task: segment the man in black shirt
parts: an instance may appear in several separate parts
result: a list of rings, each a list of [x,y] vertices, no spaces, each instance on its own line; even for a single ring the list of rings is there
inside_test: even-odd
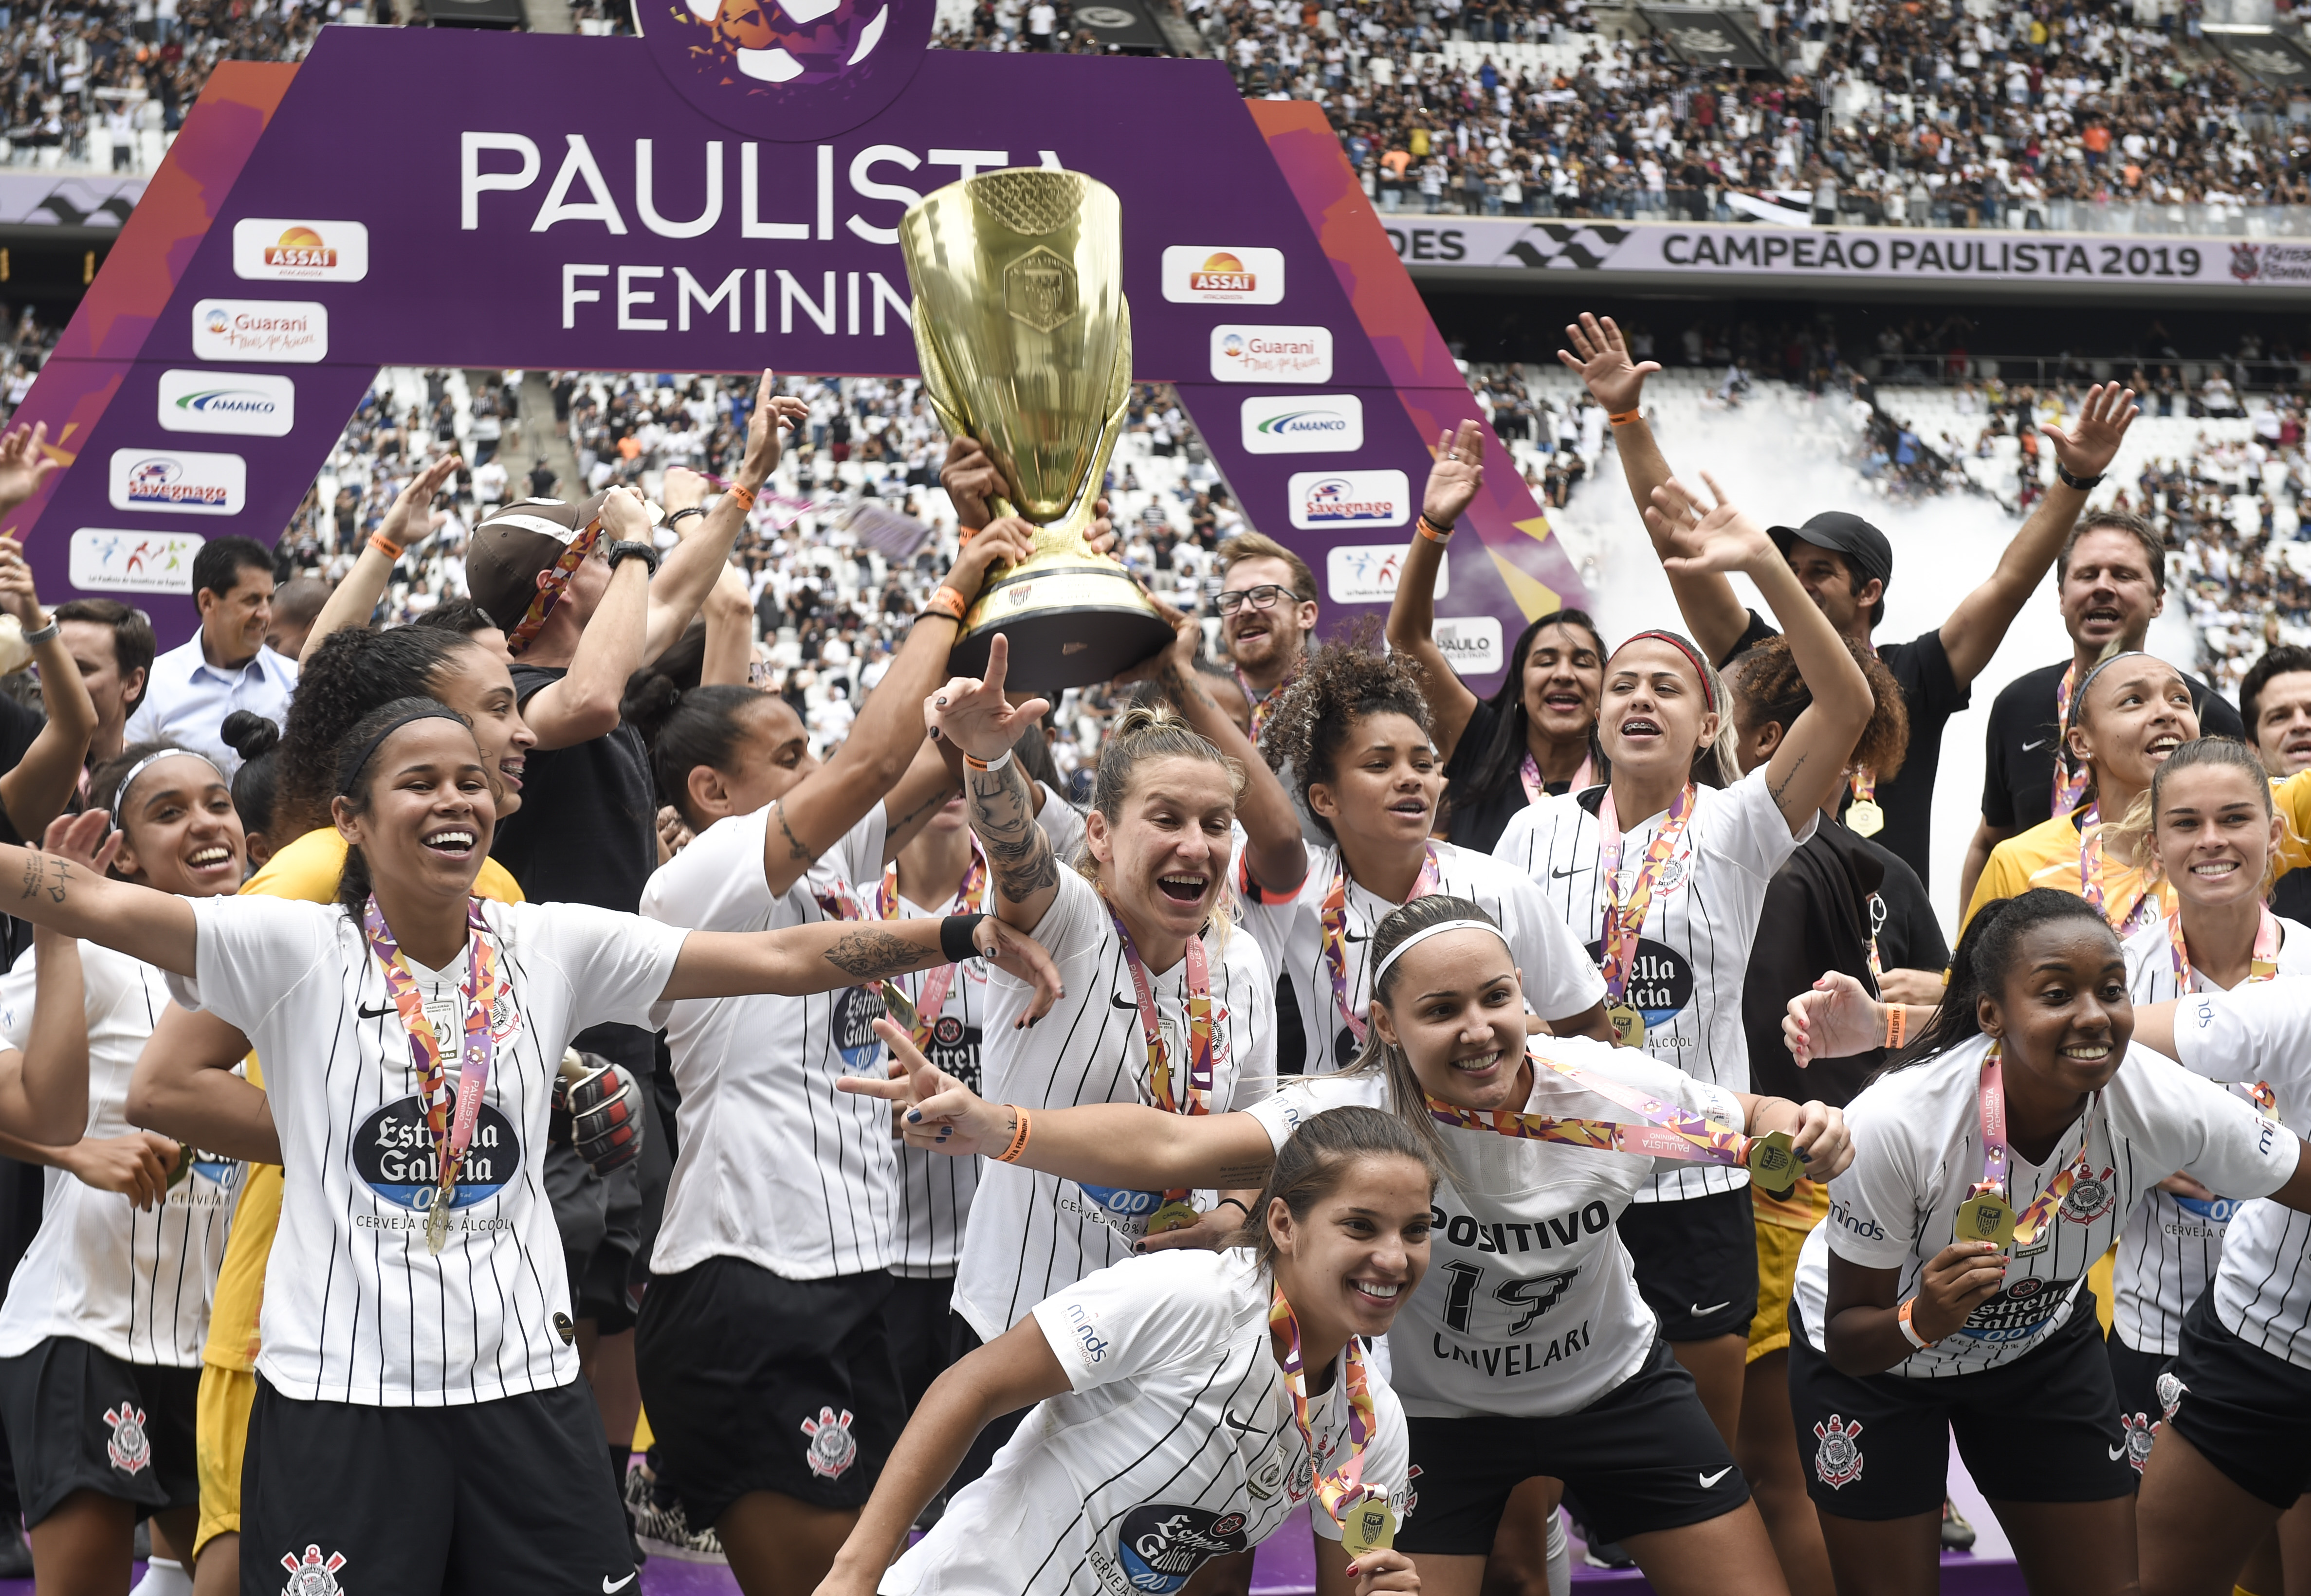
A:
[[[2164,545],[2144,520],[2124,512],[2100,510],[2084,516],[2065,543],[2055,565],[2059,610],[2073,647],[2072,657],[2020,675],[2003,688],[1994,701],[1988,719],[1982,816],[1962,869],[1958,903],[1966,906],[1996,843],[2075,808],[2083,782],[2066,765],[2058,802],[2056,754],[2074,685],[2106,654],[2142,649],[2150,622],[2162,612],[2166,596]],[[2203,682],[2186,675],[2203,735],[2244,738],[2244,726],[2237,711]]]
[[[2282,644],[2271,648],[2251,666],[2239,685],[2239,706],[2243,723],[2270,776],[2278,780],[2311,767],[2311,648]],[[2275,913],[2301,923],[2311,923],[2311,871],[2298,870],[2281,876],[2270,897]]]
[[[1990,661],[2032,590],[2055,557],[2138,412],[2132,392],[2115,383],[2090,388],[2072,429],[2041,427],[2055,450],[2059,477],[2005,550],[1993,571],[1937,628],[1906,642],[1874,643],[1871,633],[1885,616],[1884,594],[1892,574],[1892,550],[1884,534],[1859,516],[1826,511],[1800,526],[1770,529],[1802,585],[1840,632],[1876,652],[1902,687],[1910,719],[1908,756],[1897,778],[1881,784],[1857,771],[1839,810],[1844,824],[1904,858],[1922,880],[1931,880],[1931,811],[1944,727],[1970,700],[1970,684]],[[1644,377],[1659,366],[1633,363],[1618,326],[1588,316],[1566,332],[1579,357],[1560,351],[1608,412],[1628,483],[1641,515],[1671,472],[1638,412]],[[1671,587],[1696,644],[1722,668],[1774,630],[1741,603],[1724,575],[1670,576]]]

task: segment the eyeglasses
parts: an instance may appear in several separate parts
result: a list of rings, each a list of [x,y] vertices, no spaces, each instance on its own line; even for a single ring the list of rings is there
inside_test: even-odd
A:
[[[1232,616],[1247,604],[1256,611],[1271,611],[1279,602],[1293,596],[1291,589],[1279,585],[1268,584],[1240,591],[1223,591],[1216,596],[1217,608],[1221,616]]]

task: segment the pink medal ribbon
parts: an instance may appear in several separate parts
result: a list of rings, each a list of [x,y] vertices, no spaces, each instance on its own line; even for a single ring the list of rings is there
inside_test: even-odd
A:
[[[1365,1041],[1367,1020],[1352,1011],[1346,949],[1347,875],[1344,857],[1338,866],[1320,915],[1323,957],[1339,1017],[1360,1045]],[[1433,844],[1426,846],[1424,863],[1407,902],[1435,894],[1439,881],[1439,862]]]
[[[918,1022],[912,1040],[919,1050],[926,1048],[933,1028],[950,993],[959,966],[951,963],[935,967],[925,974],[917,1007]],[[948,913],[955,915],[978,912],[983,894],[988,867],[975,834],[971,839],[971,861]],[[885,921],[899,917],[898,863],[894,859],[886,866],[876,898],[876,916]]]
[[[1535,757],[1529,750],[1521,761],[1520,779],[1529,802],[1536,802],[1549,795]],[[1583,760],[1566,787],[1567,794],[1582,792],[1593,783],[1593,755],[1584,755]]]
[[[1970,1190],[1969,1198],[1993,1193],[2006,1201],[2009,1193],[2008,1146],[2002,1083],[2001,1042],[1994,1042],[1983,1060],[1978,1087],[1978,1104],[1984,1153],[1984,1175]],[[2058,1172],[2029,1206],[2016,1216],[2013,1235],[2016,1243],[2028,1247],[2061,1204],[2080,1178],[2091,1173],[2089,1158],[2093,1115],[2099,1104],[2099,1091],[2091,1094],[2081,1123],[2086,1127],[2081,1147],[2071,1163]]]

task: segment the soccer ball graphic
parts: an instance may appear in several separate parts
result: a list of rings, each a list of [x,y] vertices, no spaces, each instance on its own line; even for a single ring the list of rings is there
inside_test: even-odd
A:
[[[711,42],[692,45],[693,57],[708,69],[724,68],[764,84],[805,86],[833,82],[866,60],[880,44],[890,19],[890,0],[682,0],[693,18],[711,30]]]

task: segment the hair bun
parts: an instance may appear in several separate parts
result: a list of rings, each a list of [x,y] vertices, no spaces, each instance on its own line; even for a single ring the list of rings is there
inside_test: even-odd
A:
[[[281,740],[281,729],[272,719],[248,710],[236,710],[225,718],[221,728],[222,739],[245,761],[253,760],[272,750]]]
[[[1163,729],[1186,727],[1189,723],[1167,701],[1135,702],[1128,707],[1116,717],[1111,735],[1116,738],[1127,737]]]
[[[646,742],[655,744],[665,724],[679,706],[684,692],[674,678],[660,671],[646,666],[630,675],[621,706],[622,717],[639,730]]]

